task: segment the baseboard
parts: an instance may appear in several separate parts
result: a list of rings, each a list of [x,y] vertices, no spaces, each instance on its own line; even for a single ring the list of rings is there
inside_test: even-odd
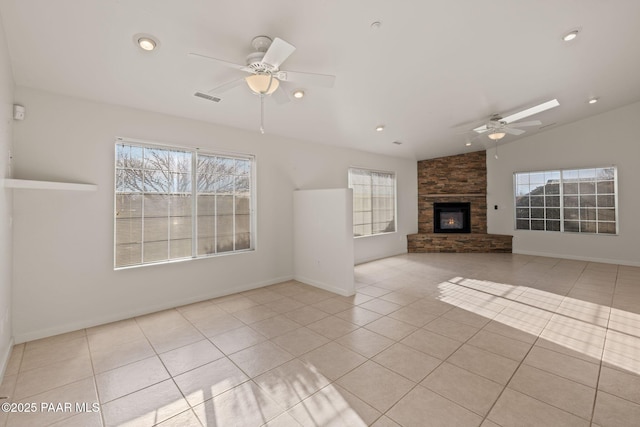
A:
[[[346,297],[354,295],[355,291],[355,287],[353,293],[349,293],[342,289],[328,284],[311,279],[303,277],[295,277],[294,279],[299,282],[319,288],[330,292],[338,294],[342,296],[346,296]]]
[[[548,252],[542,252],[519,250],[514,249],[512,253],[517,254],[537,256],[573,260],[592,262],[621,265],[630,266],[640,267],[640,262],[636,262],[612,259],[591,257],[587,257],[564,254],[560,254]]]
[[[1,360],[0,369],[0,384],[2,383],[11,354],[13,346],[14,346],[14,338],[12,337],[9,342],[9,345],[3,355],[0,355],[2,357],[0,360]]]
[[[248,284],[231,289],[227,289],[197,296],[190,297],[164,304],[159,304],[133,310],[124,311],[108,315],[62,325],[46,329],[30,332],[16,334],[14,337],[16,343],[21,343],[65,333],[79,330],[152,313],[206,300],[225,296],[292,280],[294,276],[288,275],[260,282]]]

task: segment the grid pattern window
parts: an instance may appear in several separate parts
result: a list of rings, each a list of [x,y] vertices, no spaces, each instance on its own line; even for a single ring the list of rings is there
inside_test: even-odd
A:
[[[362,169],[349,168],[349,186],[353,191],[353,227],[354,237],[365,236],[392,232],[396,232],[396,180],[395,173]]]
[[[115,268],[163,262],[207,256],[222,253],[252,249],[253,200],[252,183],[253,158],[199,153],[195,150],[161,147],[124,142],[116,144],[115,235]]]
[[[617,169],[613,167],[532,172],[514,173],[516,230],[536,230],[602,234],[617,234],[616,212],[617,208]]]

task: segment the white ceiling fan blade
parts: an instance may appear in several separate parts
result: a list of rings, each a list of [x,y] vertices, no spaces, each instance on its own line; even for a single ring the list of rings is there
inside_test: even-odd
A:
[[[513,135],[520,135],[526,132],[523,130],[506,127],[502,128],[501,127],[500,131]]]
[[[290,98],[286,90],[280,85],[276,91],[271,95],[278,104],[284,104],[290,102]]]
[[[219,86],[207,92],[209,94],[220,94],[233,88],[239,86],[243,84],[245,80],[244,78],[239,78]]]
[[[245,65],[242,65],[233,63],[219,59],[200,54],[194,53],[189,53],[188,56],[196,58],[200,58],[209,60],[226,67],[244,71],[251,72]]]
[[[270,65],[276,68],[276,69],[294,52],[296,48],[292,45],[285,41],[281,39],[276,37],[273,41],[262,59],[262,62]]]
[[[502,117],[502,121],[509,123],[516,121],[547,110],[556,107],[560,105],[556,98],[551,100],[530,108],[503,118]]]
[[[278,74],[278,78],[283,81],[293,82],[304,85],[331,88],[334,86],[336,76],[312,73],[289,71],[280,71]]]
[[[472,130],[474,131],[481,134],[489,130],[486,124],[484,125],[483,125]]]
[[[520,127],[525,127],[538,126],[542,124],[542,122],[538,120],[532,120],[534,121],[530,121],[513,123],[512,124],[517,126]]]

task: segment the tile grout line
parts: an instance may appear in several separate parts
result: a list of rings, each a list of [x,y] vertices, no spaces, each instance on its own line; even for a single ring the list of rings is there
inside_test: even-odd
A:
[[[593,424],[594,422],[595,413],[599,391],[600,376],[601,376],[603,364],[607,341],[609,333],[609,326],[611,319],[611,315],[613,308],[613,302],[615,298],[615,290],[616,290],[619,272],[619,265],[616,271],[616,276],[613,289],[611,300],[609,307],[609,314],[607,320],[607,325],[600,360],[597,379],[596,381],[594,397],[591,414],[590,423]]]
[[[104,426],[107,424],[104,418],[104,412],[102,409],[102,405],[100,397],[100,393],[97,385],[97,381],[96,374],[93,357],[91,350],[91,346],[89,338],[89,334],[87,332],[87,328],[84,329],[85,334],[85,338],[87,343],[87,347],[89,352],[89,357],[91,365],[93,375],[92,380],[93,378],[93,384],[97,399],[98,399],[98,403],[100,407],[100,415],[101,425]]]

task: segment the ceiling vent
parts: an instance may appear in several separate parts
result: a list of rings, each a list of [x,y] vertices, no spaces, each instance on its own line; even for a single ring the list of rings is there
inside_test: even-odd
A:
[[[194,92],[194,96],[208,100],[217,103],[221,101],[221,98],[215,96],[209,95],[205,93],[200,92],[196,92],[195,94]]]

